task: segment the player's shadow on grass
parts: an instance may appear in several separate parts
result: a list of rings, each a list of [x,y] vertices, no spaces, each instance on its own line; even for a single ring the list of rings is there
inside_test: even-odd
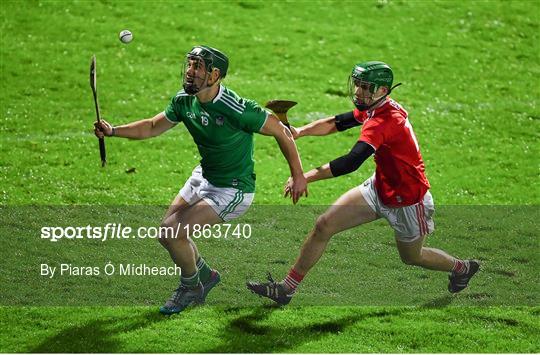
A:
[[[401,310],[383,310],[357,314],[351,314],[321,322],[295,326],[293,322],[288,322],[283,319],[279,320],[273,325],[269,319],[274,312],[281,312],[278,307],[265,306],[257,308],[248,314],[239,316],[230,321],[224,332],[220,337],[224,342],[211,348],[203,350],[202,352],[219,353],[228,353],[232,352],[245,353],[261,353],[290,351],[301,344],[312,342],[329,335],[340,333],[350,326],[369,318],[383,318],[401,314]],[[231,312],[242,312],[242,308],[229,310]],[[294,317],[293,313],[289,314]]]
[[[429,309],[434,308],[444,308],[451,304],[454,298],[452,295],[445,295],[440,297],[439,297],[425,303],[421,305],[421,308]]]
[[[144,310],[135,316],[131,315],[127,315],[122,317],[114,316],[103,316],[103,318],[94,320],[82,325],[78,325],[65,329],[57,334],[44,340],[44,341],[28,352],[33,353],[108,353],[121,351],[121,344],[115,340],[115,335],[134,330],[147,327],[153,324],[168,319],[154,310]],[[134,351],[145,352],[145,348],[141,348]]]

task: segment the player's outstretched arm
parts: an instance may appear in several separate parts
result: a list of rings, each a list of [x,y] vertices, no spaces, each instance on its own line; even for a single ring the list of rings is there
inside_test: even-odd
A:
[[[343,131],[360,125],[361,123],[355,119],[353,112],[352,111],[334,116],[321,119],[299,128],[290,127],[295,139],[305,136],[325,136],[339,131]]]
[[[290,186],[290,193],[295,205],[302,195],[308,196],[307,183],[304,176],[300,157],[295,143],[291,133],[274,115],[269,115],[264,125],[259,132],[264,135],[274,136],[279,146],[289,165],[292,179]]]
[[[349,153],[338,158],[320,167],[313,169],[306,173],[304,175],[309,183],[320,180],[339,176],[347,174],[357,170],[366,159],[374,153],[374,148],[365,142],[359,140],[353,147]]]
[[[120,126],[114,127],[109,123],[107,121],[103,120],[94,124],[95,129],[95,133],[98,138],[102,138],[104,136],[112,136],[133,139],[144,139],[157,136],[163,133],[169,129],[175,126],[175,124],[166,119],[164,112],[162,112],[151,118],[137,121]]]
[[[338,132],[335,123],[335,117],[330,117],[317,120],[299,128],[291,127],[291,131],[295,139],[306,136],[324,136],[333,133]]]

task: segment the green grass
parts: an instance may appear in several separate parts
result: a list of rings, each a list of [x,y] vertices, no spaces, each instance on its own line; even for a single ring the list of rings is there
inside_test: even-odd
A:
[[[539,25],[540,5],[534,1],[437,1],[289,2],[30,2],[4,2],[1,6],[0,100],[1,118],[0,200],[2,205],[1,244],[0,352],[539,352],[538,211],[540,55]],[[99,95],[102,115],[116,125],[159,113],[179,88],[180,63],[185,52],[199,42],[218,47],[228,54],[232,62],[225,84],[242,95],[262,103],[271,98],[292,98],[300,103],[291,111],[295,125],[352,109],[345,93],[347,76],[353,63],[368,59],[384,60],[393,66],[397,82],[405,83],[392,94],[409,112],[425,161],[438,211],[436,216],[437,230],[428,243],[464,257],[477,256],[486,264],[470,290],[451,298],[445,291],[445,275],[405,266],[399,261],[390,232],[383,222],[349,231],[335,238],[323,259],[306,280],[290,309],[266,308],[242,288],[244,280],[272,270],[277,278],[287,271],[316,215],[342,193],[366,179],[374,170],[371,160],[354,174],[310,186],[310,197],[294,208],[279,195],[289,170],[273,139],[256,136],[257,195],[253,209],[237,222],[253,224],[254,236],[246,241],[225,240],[200,241],[201,252],[225,275],[222,285],[213,292],[208,305],[165,319],[154,312],[174,285],[174,278],[60,278],[47,281],[37,275],[40,262],[81,264],[132,261],[169,265],[168,257],[155,241],[89,243],[41,241],[38,232],[41,226],[88,220],[96,215],[78,215],[74,205],[96,205],[97,222],[127,210],[113,206],[138,206],[124,219],[130,222],[154,225],[199,160],[194,143],[181,126],[156,139],[141,142],[107,139],[108,167],[100,169],[97,142],[91,131],[94,111],[87,73],[91,54],[97,55]],[[318,166],[348,151],[359,133],[356,129],[334,136],[297,141],[305,169]],[[116,36],[125,27],[134,33],[134,42],[123,46]],[[47,206],[64,205],[55,216]]]
[[[500,309],[470,308],[423,309],[400,307],[383,308],[361,307],[292,307],[285,309],[259,307],[237,308],[200,307],[184,314],[180,317],[164,318],[148,307],[96,308],[89,307],[65,308],[21,308],[15,313],[1,309],[0,314],[11,325],[3,334],[6,350],[15,349],[27,352],[78,352],[82,350],[94,352],[243,352],[330,352],[353,353],[388,352],[392,353],[411,352],[441,352],[452,353],[461,348],[476,353],[511,352],[536,352],[540,344],[537,338],[539,308],[504,308]],[[18,342],[21,333],[29,335],[24,344]]]

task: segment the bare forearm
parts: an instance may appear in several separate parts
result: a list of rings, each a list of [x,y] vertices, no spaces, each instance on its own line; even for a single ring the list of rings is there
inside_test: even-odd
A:
[[[332,174],[329,163],[322,166],[311,170],[304,175],[307,180],[308,183],[314,182],[320,180],[326,179],[335,177]]]
[[[144,139],[149,138],[153,136],[153,130],[154,124],[152,119],[144,119],[138,121],[132,122],[124,125],[116,126],[114,129],[114,136],[132,139]]]
[[[157,136],[171,128],[174,127],[174,123],[168,120],[163,112],[162,112],[151,118],[137,121],[123,125],[115,127],[114,136],[123,137],[131,139],[144,139]]]
[[[337,131],[335,124],[335,117],[327,117],[329,118],[320,119],[302,127],[298,128],[298,137],[307,136],[322,136],[327,135],[333,133]]]
[[[302,166],[296,145],[292,136],[288,129],[284,128],[285,134],[275,136],[276,141],[277,141],[281,151],[285,157],[289,165],[291,176],[298,176],[303,174]]]

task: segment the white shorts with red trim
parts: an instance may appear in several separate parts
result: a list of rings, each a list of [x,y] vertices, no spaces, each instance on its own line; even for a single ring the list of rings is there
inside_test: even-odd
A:
[[[363,196],[366,201],[378,216],[386,219],[394,230],[396,239],[405,242],[412,242],[425,235],[432,233],[434,230],[434,222],[432,218],[434,211],[434,204],[432,196],[429,191],[425,194],[422,201],[413,205],[402,207],[392,208],[387,206],[382,203],[377,193],[375,186],[375,177],[371,176],[360,187]]]

